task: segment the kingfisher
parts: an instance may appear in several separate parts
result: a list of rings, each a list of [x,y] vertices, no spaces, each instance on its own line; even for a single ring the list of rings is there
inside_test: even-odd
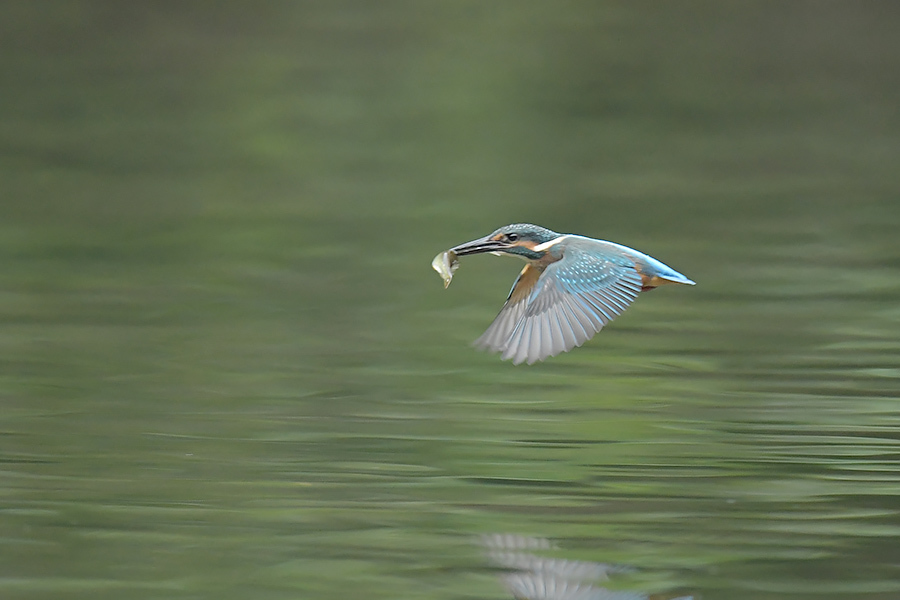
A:
[[[479,348],[500,353],[503,360],[512,359],[513,364],[534,363],[580,346],[626,309],[640,293],[667,284],[696,285],[693,281],[655,258],[623,245],[573,234],[561,234],[533,224],[512,224],[500,228],[486,236],[457,246],[445,253],[455,261],[455,257],[483,253],[517,256],[527,262],[514,283],[500,312],[484,333],[473,344]]]

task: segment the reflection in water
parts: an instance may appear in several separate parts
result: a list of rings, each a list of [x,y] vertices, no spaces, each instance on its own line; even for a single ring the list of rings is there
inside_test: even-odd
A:
[[[640,592],[611,590],[599,584],[617,576],[635,572],[632,567],[585,561],[549,558],[532,553],[537,550],[551,550],[555,548],[548,539],[519,536],[514,534],[489,534],[481,537],[479,541],[486,548],[488,561],[507,572],[500,578],[505,587],[516,600],[692,600],[694,596],[650,595]]]

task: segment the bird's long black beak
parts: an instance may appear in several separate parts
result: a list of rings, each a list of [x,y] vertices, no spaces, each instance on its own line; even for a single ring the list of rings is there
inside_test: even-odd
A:
[[[450,250],[458,256],[461,256],[482,253],[503,251],[511,245],[507,243],[491,239],[490,235],[456,246]]]

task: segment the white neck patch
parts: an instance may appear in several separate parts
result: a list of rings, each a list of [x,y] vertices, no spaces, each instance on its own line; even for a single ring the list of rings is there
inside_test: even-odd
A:
[[[534,246],[534,251],[541,252],[545,251],[557,244],[561,242],[569,237],[568,235],[563,235],[547,242]]]

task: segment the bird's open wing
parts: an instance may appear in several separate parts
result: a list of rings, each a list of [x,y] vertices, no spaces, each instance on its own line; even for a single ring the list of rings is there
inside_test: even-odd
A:
[[[496,352],[502,350],[505,346],[507,341],[524,315],[528,298],[531,292],[543,271],[543,269],[535,267],[529,264],[524,267],[511,289],[503,308],[488,328],[473,344],[479,348]]]
[[[512,359],[515,365],[525,361],[530,364],[581,345],[631,304],[641,289],[641,279],[631,259],[621,254],[610,252],[597,252],[595,248],[582,248],[580,242],[567,244],[562,259],[551,264],[543,270],[530,266],[523,270],[501,312],[485,333],[476,342],[477,346],[495,351],[503,352],[502,359]]]

